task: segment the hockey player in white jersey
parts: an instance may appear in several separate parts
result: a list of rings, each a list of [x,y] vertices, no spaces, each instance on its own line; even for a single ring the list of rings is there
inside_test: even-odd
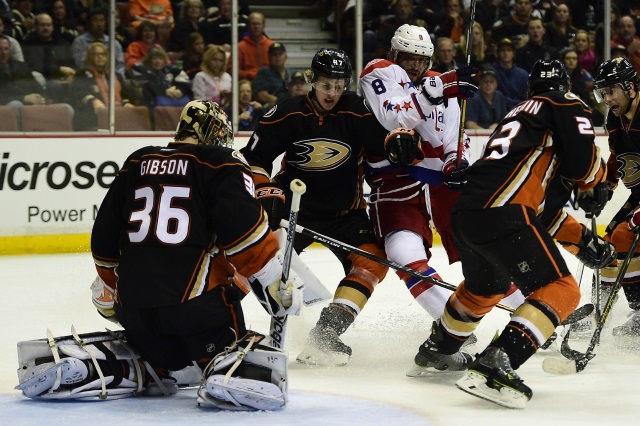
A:
[[[468,165],[468,138],[464,135],[464,149],[459,163],[457,153],[459,135],[460,109],[456,101],[436,101],[437,106],[427,115],[419,102],[427,86],[439,79],[447,87],[451,78],[468,80],[468,85],[455,86],[450,90],[459,90],[458,97],[469,98],[475,91],[471,75],[477,70],[466,68],[442,74],[430,71],[434,49],[428,33],[424,28],[410,25],[402,25],[392,38],[388,59],[376,59],[369,63],[362,72],[359,89],[380,123],[390,131],[385,143],[387,156],[368,156],[366,178],[371,187],[370,214],[377,236],[383,245],[389,259],[441,280],[437,271],[429,265],[433,236],[430,224],[431,220],[439,234],[451,264],[459,260],[450,225],[451,210],[465,181],[464,170]],[[402,272],[397,272],[419,304],[435,319],[440,318],[451,291]],[[416,375],[426,367],[445,368],[444,364],[433,365],[422,346],[415,360],[417,366],[407,374]],[[447,361],[448,369],[463,369],[470,356],[460,352]],[[516,307],[524,300],[521,293],[514,286],[503,302]]]

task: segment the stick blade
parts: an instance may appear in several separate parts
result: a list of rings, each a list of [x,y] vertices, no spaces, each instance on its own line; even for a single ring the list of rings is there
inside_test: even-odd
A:
[[[565,375],[574,374],[578,373],[576,361],[568,359],[562,358],[549,357],[544,360],[542,364],[542,367],[545,372],[556,375]]]

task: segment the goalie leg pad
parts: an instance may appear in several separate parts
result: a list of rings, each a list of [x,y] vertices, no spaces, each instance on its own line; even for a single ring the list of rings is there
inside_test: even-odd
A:
[[[287,401],[288,381],[287,377],[288,369],[288,357],[286,353],[272,347],[257,343],[265,337],[257,334],[250,334],[214,358],[204,372],[206,379],[198,391],[198,402],[203,405],[222,409],[247,411],[252,410],[276,410],[284,407]]]
[[[22,390],[25,396],[40,399],[90,399],[123,398],[144,390],[141,379],[143,375],[140,366],[139,355],[126,345],[123,332],[94,333],[77,335],[72,327],[73,335],[54,338],[48,330],[49,338],[18,342],[18,355],[20,366],[18,370],[19,384],[16,389]],[[128,364],[129,375],[123,375],[123,363]]]

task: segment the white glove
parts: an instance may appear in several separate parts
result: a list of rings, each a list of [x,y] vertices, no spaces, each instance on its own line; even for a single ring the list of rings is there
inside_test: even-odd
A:
[[[103,280],[100,276],[97,276],[91,285],[92,295],[92,302],[100,314],[105,318],[113,322],[117,322],[114,309],[114,290],[107,284]]]
[[[283,256],[279,250],[277,255],[266,264],[260,271],[249,278],[249,282],[254,293],[267,312],[272,316],[295,315],[299,315],[302,302],[302,294],[303,282],[292,269],[290,270],[288,280],[283,287],[281,283]]]

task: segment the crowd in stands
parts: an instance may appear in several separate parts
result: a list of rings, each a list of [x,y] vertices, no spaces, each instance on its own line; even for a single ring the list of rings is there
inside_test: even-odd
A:
[[[296,76],[286,65],[287,55],[285,45],[267,36],[265,16],[257,10],[250,10],[245,0],[239,1],[238,48],[239,82],[235,86],[231,80],[231,0],[117,0],[115,45],[117,88],[116,102],[118,106],[147,106],[151,113],[156,106],[182,106],[194,98],[213,100],[226,109],[230,108],[232,90],[238,90],[244,128],[275,104],[291,96],[291,89],[307,90],[304,76]],[[640,0],[612,0],[611,11],[606,14],[601,0],[486,0],[477,2],[471,42],[470,64],[492,71],[482,80],[483,94],[469,105],[492,113],[466,122],[469,127],[489,128],[500,120],[504,112],[503,101],[507,111],[526,97],[526,79],[533,63],[539,59],[562,59],[571,75],[574,92],[594,110],[594,125],[602,125],[604,107],[596,103],[592,93],[593,75],[602,61],[605,46],[611,49],[611,56],[625,56],[640,73],[640,38],[636,33],[640,11]],[[107,2],[90,0],[0,0],[0,104],[16,107],[33,104],[65,104],[72,108],[77,129],[90,130],[97,126],[96,111],[108,107],[108,69],[104,66],[109,45]],[[445,72],[466,64],[467,33],[471,0],[364,0],[364,61],[386,57],[388,41],[399,26],[405,23],[423,26],[429,31],[435,48],[432,70]],[[328,24],[337,30],[339,47],[354,56],[354,1],[321,0],[325,12],[340,16]],[[605,43],[603,21],[608,16],[612,26],[612,39]],[[95,43],[108,47],[102,51]]]
[[[231,0],[124,0],[117,2],[115,48],[115,107],[145,106],[149,110],[151,121],[156,107],[175,107],[180,109],[192,99],[214,100],[231,115],[232,82],[231,75]],[[72,113],[74,130],[89,131],[98,129],[100,113],[106,111],[109,105],[109,44],[112,39],[108,33],[108,2],[77,0],[1,0],[0,8],[0,104],[14,107],[19,118],[22,106],[62,104]],[[259,119],[272,105],[292,94],[307,93],[307,83],[286,66],[287,55],[284,45],[269,38],[265,32],[265,18],[262,13],[249,10],[245,1],[240,1],[241,11],[238,30],[239,94],[239,110],[240,130],[252,130]]]

